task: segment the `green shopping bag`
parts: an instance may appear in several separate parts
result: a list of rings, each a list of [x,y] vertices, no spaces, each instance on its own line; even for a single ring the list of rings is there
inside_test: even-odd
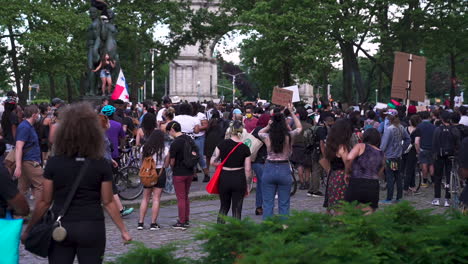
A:
[[[12,219],[10,212],[7,212],[6,218],[0,219],[0,264],[17,264],[19,261],[19,247],[21,231],[22,229],[23,219]]]

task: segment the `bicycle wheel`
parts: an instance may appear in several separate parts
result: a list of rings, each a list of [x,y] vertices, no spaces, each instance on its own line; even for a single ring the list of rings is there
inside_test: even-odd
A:
[[[297,189],[297,178],[298,172],[296,168],[293,167],[295,166],[291,166],[291,174],[292,180],[290,196],[292,196],[296,193]]]
[[[451,197],[450,202],[450,206],[454,209],[459,210],[461,209],[460,205],[460,201],[459,197],[461,188],[460,181],[457,170],[456,166],[453,165],[452,168],[450,175],[450,180],[449,189]]]
[[[416,193],[421,188],[422,180],[422,172],[419,166],[416,166],[415,171],[415,183]]]
[[[139,172],[139,168],[135,167],[125,167],[119,170],[118,175],[115,180],[115,183],[119,192],[119,197],[124,200],[133,200],[137,198],[142,194],[143,190],[143,186],[140,181]]]

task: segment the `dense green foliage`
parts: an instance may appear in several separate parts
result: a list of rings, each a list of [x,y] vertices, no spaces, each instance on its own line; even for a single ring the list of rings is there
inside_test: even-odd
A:
[[[362,212],[349,205],[344,207],[344,214],[339,216],[305,212],[297,212],[287,219],[275,218],[258,224],[249,219],[240,220],[230,219],[226,225],[215,224],[201,231],[196,238],[203,241],[202,249],[205,256],[198,260],[180,259],[174,256],[168,257],[171,249],[146,249],[139,246],[123,257],[132,256],[141,261],[127,263],[214,263],[218,264],[247,263],[361,263],[468,263],[468,217],[453,212],[442,215],[431,214],[430,210],[416,210],[407,202],[396,204],[369,216],[364,216]],[[155,257],[160,255],[165,256],[157,260],[142,257],[147,256]]]

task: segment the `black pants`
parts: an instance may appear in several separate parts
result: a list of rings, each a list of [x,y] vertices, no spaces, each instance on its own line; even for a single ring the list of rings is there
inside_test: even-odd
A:
[[[243,201],[246,191],[246,178],[244,169],[233,171],[228,171],[222,170],[219,181],[219,193],[221,205],[219,212],[220,215],[227,215],[232,205],[232,215],[234,218],[241,219],[241,215],[242,211]],[[218,223],[224,223],[224,220],[220,217],[218,217]]]
[[[446,199],[450,199],[450,192],[449,188],[450,180],[450,174],[452,166],[452,162],[447,156],[445,157],[439,157],[435,160],[434,169],[435,169],[434,176],[434,197],[437,198],[441,198],[441,190],[442,180],[444,176],[446,179],[445,193],[445,197]]]
[[[417,163],[417,157],[415,149],[414,150],[414,146],[407,154],[403,155],[402,164],[402,168],[404,172],[404,185],[403,189],[407,191],[411,186],[411,188],[415,187],[415,171]]]
[[[104,220],[100,221],[89,221],[67,222],[62,222],[62,224],[67,231],[67,238],[62,242],[56,242],[52,240],[50,251],[48,259],[50,264],[64,264],[73,263],[76,255],[78,259],[79,264],[99,264],[103,262],[103,256],[105,251],[106,237]]]

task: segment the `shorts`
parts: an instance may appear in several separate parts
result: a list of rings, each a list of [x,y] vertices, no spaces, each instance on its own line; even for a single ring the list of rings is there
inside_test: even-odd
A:
[[[101,70],[100,73],[100,78],[111,78],[111,75],[109,71],[107,70]]]
[[[154,186],[150,187],[143,187],[148,189],[153,188],[159,188],[164,189],[166,184],[166,170],[164,169],[161,174],[162,175],[159,175],[157,183]],[[157,169],[158,173],[160,169]]]
[[[374,209],[378,208],[379,194],[379,181],[375,179],[355,178],[350,178],[348,187],[345,193],[344,200],[348,202],[357,201],[362,204],[369,204]]]
[[[427,164],[431,165],[435,162],[433,162],[432,151],[428,150],[424,150],[422,148],[418,156],[419,162],[421,164]]]
[[[308,165],[304,167],[311,167],[311,162],[306,162],[306,158],[311,158],[311,156],[305,154],[305,146],[303,145],[293,145],[292,148],[292,154],[290,159],[292,163],[296,165],[303,166],[307,164]]]

